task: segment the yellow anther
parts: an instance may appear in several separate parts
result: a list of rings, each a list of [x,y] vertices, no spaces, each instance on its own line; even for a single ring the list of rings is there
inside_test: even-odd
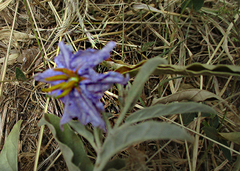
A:
[[[55,68],[52,70],[57,71],[59,71],[64,73],[68,75],[69,77],[73,77],[77,75],[71,70],[64,68]]]
[[[47,92],[55,90],[60,88],[66,83],[64,82],[61,83],[48,88],[43,88],[42,90],[43,92]]]
[[[66,89],[58,96],[55,98],[60,98],[65,96],[70,93],[72,89],[70,88],[68,89]]]
[[[56,75],[54,76],[53,76],[45,78],[46,81],[56,81],[63,80],[67,80],[69,77],[65,75]]]
[[[45,78],[46,81],[56,81],[63,80],[63,82],[61,83],[48,88],[42,89],[42,91],[47,92],[51,91],[56,90],[58,89],[63,91],[60,95],[55,98],[60,98],[65,96],[69,94],[74,88],[79,89],[78,87],[78,83],[86,78],[78,76],[77,73],[76,73],[71,70],[69,70],[65,68],[57,68],[53,70],[55,71],[59,71],[64,73],[67,75],[57,75]]]
[[[75,86],[76,82],[73,80],[71,81],[69,81],[64,84],[60,89],[64,90],[67,89],[71,88],[71,89]]]

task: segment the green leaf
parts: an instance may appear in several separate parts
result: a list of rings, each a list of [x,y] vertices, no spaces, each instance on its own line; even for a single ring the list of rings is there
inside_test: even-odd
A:
[[[141,121],[148,119],[154,118],[167,115],[179,114],[180,112],[181,114],[188,113],[201,112],[212,113],[216,113],[214,109],[206,105],[198,103],[190,102],[182,102],[180,103],[161,104],[160,104],[139,110],[138,111],[133,113],[129,116],[127,117],[125,122],[128,123],[133,123]]]
[[[113,160],[107,163],[103,170],[103,171],[118,170],[123,169],[121,168],[125,167],[126,163],[125,160],[121,159],[117,159]]]
[[[192,137],[183,129],[175,125],[167,123],[162,123],[153,121],[149,121],[147,122],[142,123],[135,125],[125,124],[109,133],[103,145],[99,155],[100,160],[96,163],[95,167],[100,171],[106,164],[113,155],[121,151],[125,148],[131,145],[145,141],[149,140],[153,140],[174,139],[193,141]]]
[[[152,105],[154,105],[160,103],[167,104],[165,103],[170,103],[175,101],[179,101],[186,100],[197,102],[202,102],[208,100],[216,100],[225,101],[222,98],[213,93],[206,90],[194,89],[185,89],[187,90],[180,91],[171,95],[157,99],[153,99]]]
[[[19,120],[14,126],[7,138],[4,145],[0,155],[0,162],[1,170],[6,171],[18,171],[18,164],[17,160],[18,148],[18,142],[20,130],[20,125],[21,127],[22,120]]]
[[[239,171],[240,169],[240,154],[239,156],[238,154],[237,159],[235,163],[234,167],[232,171]]]
[[[143,51],[147,51],[149,47],[150,47],[155,43],[153,42],[147,42],[145,43],[144,43],[141,50]]]
[[[165,59],[161,58],[154,58],[150,59],[142,66],[137,75],[128,93],[129,93],[127,97],[125,103],[127,104],[123,107],[126,108],[129,110],[130,105],[131,107],[134,106],[139,97],[141,93],[145,83],[149,78],[149,77],[159,64],[163,64],[168,62]]]
[[[68,123],[74,130],[90,142],[90,144],[93,144],[94,142],[94,138],[92,133],[86,129],[86,127],[78,121],[72,120],[72,121]]]
[[[219,125],[219,118],[216,114],[215,117],[214,117],[210,119],[209,120],[209,124],[212,128],[213,127],[217,129]]]
[[[52,114],[45,114],[39,122],[39,126],[43,125],[47,125],[51,131],[55,139],[58,143],[61,150],[63,154],[63,156],[68,167],[68,170],[78,171],[82,170],[83,171],[92,171],[93,169],[93,165],[90,160],[87,156],[84,146],[81,140],[70,128],[68,124],[63,125],[64,131],[61,131],[59,124],[60,120],[60,118]]]
[[[202,7],[204,3],[204,0],[191,0],[192,2],[192,8],[196,11],[200,10]]]
[[[183,123],[185,126],[189,124],[193,121],[195,121],[193,120],[197,117],[197,113],[195,112],[193,113],[187,113],[183,115],[182,116]]]
[[[138,73],[133,83],[133,84],[128,92],[129,93],[127,97],[126,98],[125,104],[126,104],[123,109],[123,111],[126,110],[130,110],[130,107],[133,107],[137,101],[141,93],[145,83],[149,78],[149,77],[159,64],[166,64],[167,62],[165,59],[156,57],[156,58],[149,59],[141,68]]]
[[[216,65],[211,65],[196,63],[191,64],[186,66],[170,65],[168,65],[162,64],[157,67],[153,73],[153,74],[157,75],[168,74],[177,74],[190,76],[197,75],[208,75],[212,76],[215,75],[220,75],[220,76],[224,75],[229,76],[229,75],[234,76],[240,76],[240,66],[232,65],[226,65],[222,64]],[[111,65],[113,69],[117,72],[124,74],[129,73],[131,77],[134,77],[138,72],[144,63],[146,63],[146,59],[142,61],[136,65],[133,65],[125,64],[116,60],[114,60],[114,66],[112,63]]]
[[[157,57],[150,59],[143,65],[139,71],[139,72],[134,80],[133,84],[129,90],[126,98],[124,107],[123,108],[120,116],[117,121],[115,125],[115,127],[119,126],[120,124],[123,120],[127,111],[131,109],[135,104],[139,98],[142,91],[145,83],[149,78],[149,77],[159,64],[166,64],[167,62],[165,59]]]
[[[15,71],[16,79],[19,81],[26,81],[27,79],[25,75],[21,70],[20,68],[16,67]]]
[[[181,0],[181,5],[182,11],[185,10],[186,7],[191,7],[192,5],[192,1],[190,0]]]
[[[204,127],[202,128],[208,137],[220,143],[226,145],[224,146],[229,146],[226,141],[221,138],[218,133],[217,129],[213,127]],[[230,161],[232,160],[231,158],[231,154],[230,150],[227,149],[221,146],[218,147],[222,150],[224,156]]]
[[[182,3],[181,8],[183,9],[185,6],[190,8],[196,11],[200,10],[202,7],[204,3],[204,0],[182,0]]]
[[[239,145],[240,145],[240,132],[232,132],[228,133],[219,133],[222,137]]]

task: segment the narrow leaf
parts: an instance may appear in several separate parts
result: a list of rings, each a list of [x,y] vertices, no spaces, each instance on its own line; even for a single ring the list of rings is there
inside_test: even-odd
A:
[[[150,121],[142,123],[135,125],[125,124],[122,126],[118,128],[113,130],[107,137],[104,143],[101,151],[99,155],[100,160],[96,163],[97,170],[102,170],[102,169],[113,155],[121,151],[125,148],[131,145],[145,141],[149,140],[166,139],[175,139],[191,141],[193,140],[191,136],[183,129],[175,125],[167,123],[162,123],[153,121]]]
[[[228,133],[219,133],[222,137],[239,145],[240,145],[240,132],[232,132]]]
[[[133,113],[129,116],[127,118],[125,122],[128,123],[133,123],[148,119],[154,118],[167,115],[179,114],[180,112],[181,114],[188,113],[201,112],[212,113],[216,113],[214,109],[206,105],[198,103],[190,102],[180,102],[182,103],[178,103],[162,104],[157,104],[157,105],[146,108]]]
[[[222,75],[230,76],[228,75],[236,76],[240,76],[240,66],[232,65],[226,65],[222,64],[216,65],[210,65],[198,63],[194,63],[186,66],[170,65],[163,64],[159,65],[153,73],[153,74],[157,75],[168,74],[177,74],[190,76],[195,75],[211,75],[209,76],[215,75],[224,76]],[[116,60],[114,60],[115,65],[111,64],[111,67],[117,72],[124,74],[129,73],[131,77],[133,77],[137,74],[139,70],[146,61],[146,60],[141,61],[141,62],[136,65],[133,65],[125,64]]]
[[[152,105],[154,105],[158,103],[165,103],[163,104],[170,103],[176,101],[188,100],[191,101],[198,102],[202,102],[208,100],[216,100],[225,101],[222,98],[213,93],[206,90],[194,89],[189,89],[181,91],[180,91],[171,95],[157,99],[154,99],[152,103]]]
[[[113,160],[107,163],[103,170],[104,171],[112,171],[110,170],[114,171],[117,170],[115,171],[122,169],[124,166],[125,168],[126,162],[126,161],[122,159],[117,159]]]
[[[191,113],[182,115],[183,125],[185,125],[185,126],[189,124],[193,121],[194,121],[198,114],[199,113],[194,112],[196,113]]]
[[[78,121],[72,120],[72,121],[68,123],[75,131],[88,140],[91,144],[94,143],[94,138],[92,133],[86,129],[86,127]]]
[[[58,143],[61,150],[63,154],[63,156],[68,167],[68,170],[81,171],[79,170],[86,171],[92,171],[93,169],[93,165],[87,156],[87,155],[82,142],[80,138],[71,130],[68,124],[63,125],[64,129],[62,132],[59,126],[60,118],[52,114],[45,114],[39,122],[39,126],[43,125],[47,125],[51,131],[54,137]]]
[[[202,8],[204,1],[205,0],[186,0],[182,1],[181,9],[182,8],[183,10],[185,6],[190,8],[196,11],[200,10]]]
[[[18,142],[20,130],[20,125],[21,127],[22,120],[19,120],[14,126],[12,130],[8,136],[6,140],[0,155],[0,162],[1,170],[6,171],[18,171],[18,164],[17,160],[18,148]]]
[[[191,0],[192,2],[192,8],[196,11],[200,10],[202,7],[204,3],[204,0]]]
[[[125,101],[125,104],[122,111],[120,116],[117,121],[115,125],[115,127],[118,127],[120,125],[124,118],[127,111],[131,109],[135,104],[139,98],[145,83],[148,79],[149,77],[159,64],[166,64],[167,62],[165,59],[157,57],[150,59],[142,66],[133,83],[133,84],[128,92],[128,94]]]
[[[217,129],[213,127],[204,127],[202,128],[208,137],[214,140],[219,142],[220,143],[226,145],[224,146],[229,146],[226,141],[221,138],[218,133]],[[218,147],[222,150],[224,156],[230,161],[232,160],[231,158],[231,154],[230,150],[227,149],[221,146]]]
[[[185,10],[186,7],[190,7],[191,9],[192,5],[192,0],[181,0],[181,6],[182,10]]]
[[[21,70],[20,68],[16,67],[15,71],[16,79],[19,81],[26,81],[27,79],[25,75]]]
[[[129,110],[129,108],[133,106],[135,104],[139,97],[141,93],[145,83],[148,79],[149,77],[159,64],[164,64],[168,62],[164,59],[160,58],[153,58],[149,60],[148,60],[141,68],[134,81],[132,86],[131,87],[129,91],[129,93],[127,97],[125,102],[126,104],[124,107],[125,110]]]
[[[238,154],[237,159],[235,163],[234,167],[232,171],[239,171],[240,169],[240,154],[239,156]]]

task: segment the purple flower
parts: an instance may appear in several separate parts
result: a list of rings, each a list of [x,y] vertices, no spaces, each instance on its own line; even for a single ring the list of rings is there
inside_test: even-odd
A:
[[[116,72],[111,71],[103,74],[95,72],[94,67],[103,61],[110,57],[110,53],[115,46],[115,43],[111,41],[105,47],[100,50],[90,49],[84,50],[79,50],[77,53],[73,54],[69,47],[62,42],[59,43],[60,53],[55,59],[55,63],[57,64],[57,68],[49,69],[42,73],[36,75],[34,80],[49,83],[52,87],[42,90],[50,92],[49,94],[60,99],[65,105],[64,110],[63,116],[60,122],[60,126],[62,129],[62,125],[69,122],[74,118],[78,118],[81,123],[85,125],[91,123],[95,127],[99,127],[106,131],[105,123],[102,118],[100,113],[104,110],[104,106],[100,100],[106,90],[107,90],[115,83],[126,84],[129,78],[122,75]]]

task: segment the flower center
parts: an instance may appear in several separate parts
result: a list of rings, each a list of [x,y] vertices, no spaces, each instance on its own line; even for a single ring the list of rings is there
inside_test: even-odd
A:
[[[42,91],[47,92],[55,90],[62,90],[60,95],[59,95],[55,98],[60,98],[65,96],[68,95],[75,87],[78,91],[79,90],[78,86],[79,82],[85,79],[84,77],[80,77],[77,73],[77,71],[75,72],[71,70],[69,70],[65,68],[57,68],[53,70],[55,71],[59,71],[65,73],[62,75],[57,75],[45,78],[46,81],[62,81],[62,82],[51,87],[44,89],[42,89]]]

